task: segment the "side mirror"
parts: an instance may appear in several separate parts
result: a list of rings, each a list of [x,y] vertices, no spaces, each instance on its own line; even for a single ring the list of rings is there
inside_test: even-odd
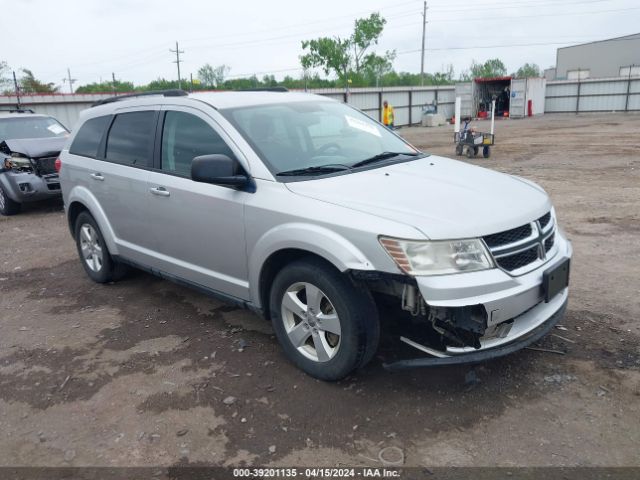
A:
[[[237,161],[232,159],[226,155],[220,154],[209,154],[195,157],[192,161],[191,168],[191,177],[193,181],[233,187],[243,187],[249,183],[249,178],[243,174],[237,174],[238,165]]]

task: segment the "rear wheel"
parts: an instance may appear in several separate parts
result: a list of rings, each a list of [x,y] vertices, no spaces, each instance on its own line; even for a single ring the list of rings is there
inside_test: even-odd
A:
[[[323,380],[333,381],[341,379],[370,360],[376,351],[379,338],[379,325],[377,309],[369,291],[339,272],[332,266],[318,259],[300,260],[286,267],[276,276],[272,286],[270,298],[270,313],[276,335],[287,357],[298,367],[313,377]]]
[[[457,144],[455,148],[455,151],[456,155],[461,156],[463,152],[463,146],[461,144]]]
[[[108,250],[101,232],[94,218],[86,211],[79,214],[75,226],[75,236],[78,252],[83,266],[88,276],[97,283],[105,283],[120,279],[126,271],[126,266],[118,263],[113,260]]]
[[[475,153],[473,147],[467,147],[466,152],[466,157],[470,159],[474,157]]]
[[[20,212],[21,208],[21,203],[16,202],[8,197],[1,185],[0,186],[0,214],[7,216],[15,215]]]

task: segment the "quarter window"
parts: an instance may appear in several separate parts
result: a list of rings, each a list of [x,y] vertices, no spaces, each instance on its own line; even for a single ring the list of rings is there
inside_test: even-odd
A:
[[[80,128],[71,145],[69,151],[72,154],[79,155],[92,158],[96,158],[101,140],[112,116],[102,116],[87,120]]]
[[[156,111],[142,111],[118,114],[111,127],[107,141],[106,160],[116,163],[127,165],[147,167],[151,165],[156,115]]]
[[[167,111],[163,127],[162,150],[162,170],[184,176],[190,176],[192,159],[197,156],[212,154],[223,154],[233,158],[231,150],[220,136],[203,120],[191,114],[177,111]]]

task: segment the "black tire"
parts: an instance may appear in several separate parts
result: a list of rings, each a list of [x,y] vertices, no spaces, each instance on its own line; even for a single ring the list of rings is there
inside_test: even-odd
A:
[[[127,273],[127,267],[114,261],[109,252],[100,229],[95,220],[89,212],[85,211],[79,214],[76,221],[74,232],[77,248],[81,263],[88,276],[94,281],[98,283],[106,283],[120,279]],[[96,242],[100,249],[102,257],[100,267],[95,270],[90,267],[82,251],[81,231],[84,226],[89,226],[95,234]]]
[[[483,156],[485,159],[490,157],[490,147],[488,146],[484,146],[483,149]]]
[[[369,362],[377,350],[380,334],[380,328],[377,308],[369,290],[338,271],[331,265],[319,259],[309,258],[297,261],[283,268],[277,275],[272,285],[270,295],[270,315],[276,335],[288,359],[299,368],[313,377],[327,381],[337,381]],[[318,288],[324,296],[322,301],[335,309],[340,327],[339,340],[336,353],[325,362],[309,358],[300,352],[289,337],[282,312],[282,302],[285,295],[290,288],[299,283],[308,283]],[[314,338],[309,332],[307,339],[313,344]],[[331,339],[323,331],[324,338],[327,342]],[[302,317],[294,317],[303,323]]]
[[[467,147],[466,152],[466,157],[470,159],[474,157],[475,153],[473,147]]]
[[[7,216],[15,215],[21,211],[21,203],[16,202],[10,198],[8,196],[0,184],[0,214]]]
[[[463,152],[463,146],[461,144],[457,144],[455,148],[455,151],[456,155],[461,156]]]

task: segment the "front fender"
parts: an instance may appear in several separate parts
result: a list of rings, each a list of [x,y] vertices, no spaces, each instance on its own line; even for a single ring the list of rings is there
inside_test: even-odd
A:
[[[339,271],[356,270],[374,270],[373,265],[359,249],[344,237],[329,229],[316,225],[301,223],[290,223],[275,227],[268,231],[259,238],[251,250],[248,267],[251,300],[256,306],[261,307],[260,294],[260,277],[264,264],[271,255],[281,250],[290,249],[304,250],[322,257],[334,265]]]
[[[83,186],[78,185],[72,188],[65,203],[67,206],[67,215],[71,206],[76,202],[84,206],[90,213],[96,221],[101,231],[110,254],[113,255],[118,255],[118,250],[114,231],[103,210],[94,195],[90,190]]]

